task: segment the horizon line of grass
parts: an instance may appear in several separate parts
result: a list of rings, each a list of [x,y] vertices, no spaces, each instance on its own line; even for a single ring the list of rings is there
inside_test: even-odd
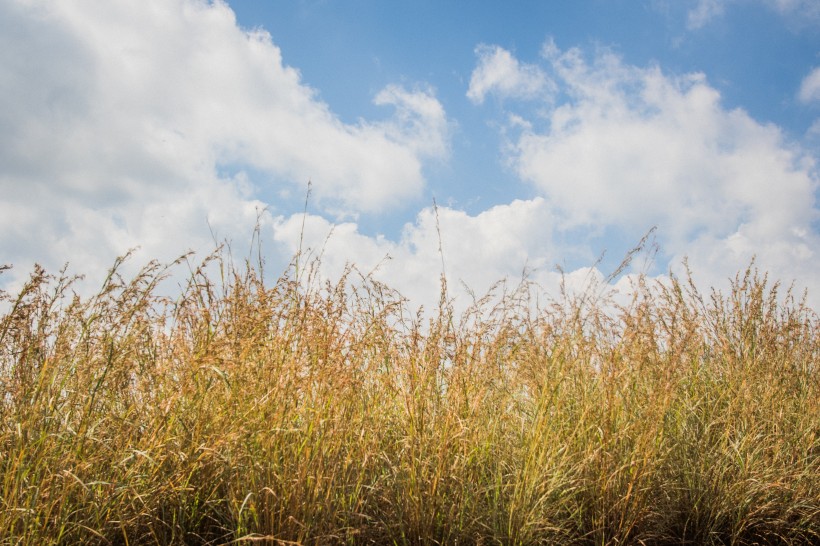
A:
[[[641,277],[626,304],[564,293],[540,306],[531,284],[486,296],[457,318],[442,282],[441,306],[428,317],[410,311],[400,293],[351,267],[336,283],[316,282],[317,263],[294,263],[278,280],[266,286],[260,264],[236,266],[219,251],[190,268],[187,284],[174,299],[156,291],[168,269],[153,261],[127,282],[119,274],[119,259],[98,294],[83,299],[72,292],[73,278],[36,268],[18,295],[0,294],[11,309],[0,317],[0,545],[295,544],[482,544],[517,545],[820,544],[820,339],[816,312],[751,267],[736,277],[729,292],[701,293],[689,277],[658,284]]]

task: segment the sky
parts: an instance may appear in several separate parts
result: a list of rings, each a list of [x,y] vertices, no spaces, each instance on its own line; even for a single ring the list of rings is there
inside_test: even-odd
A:
[[[0,275],[0,289],[18,290],[37,262],[55,274],[64,266],[97,287],[117,257],[134,248],[124,271],[133,272],[153,258],[168,263],[189,250],[203,258],[223,241],[240,260],[261,249],[268,272],[281,273],[297,252],[320,258],[323,278],[336,279],[349,264],[400,291],[414,303],[428,305],[438,299],[440,276],[444,273],[455,299],[483,293],[499,280],[529,278],[549,294],[562,279],[580,285],[606,277],[651,229],[656,251],[636,260],[615,283],[625,283],[641,273],[661,280],[687,263],[701,287],[722,287],[751,263],[785,284],[808,290],[810,304],[820,309],[820,227],[818,193],[820,142],[820,3],[816,0],[588,0],[499,2],[277,0],[114,0],[0,0],[0,263],[14,266]]]

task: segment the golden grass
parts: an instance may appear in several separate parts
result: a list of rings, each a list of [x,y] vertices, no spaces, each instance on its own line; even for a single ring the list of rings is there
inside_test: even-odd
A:
[[[317,283],[314,269],[293,267],[267,287],[257,266],[234,266],[219,252],[193,270],[176,300],[159,296],[157,286],[167,270],[151,263],[128,283],[118,275],[119,260],[98,295],[83,299],[72,294],[72,279],[36,269],[19,296],[3,295],[9,310],[0,320],[0,536],[1,545],[96,544],[592,544],[820,544],[820,342],[817,315],[751,269],[737,278],[730,293],[702,295],[688,279],[675,279],[666,287],[643,281],[628,305],[566,295],[536,309],[531,285],[484,300],[457,318],[443,290],[442,304],[430,319],[411,313],[399,294],[352,269],[335,285]]]

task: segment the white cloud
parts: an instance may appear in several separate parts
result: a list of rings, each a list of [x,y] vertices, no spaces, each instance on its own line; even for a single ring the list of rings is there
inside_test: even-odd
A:
[[[807,30],[813,33],[820,24],[820,3],[815,0],[755,0],[761,2],[767,7],[781,16],[791,29],[796,30]]]
[[[504,279],[519,280],[526,267],[534,271],[531,279],[557,288],[557,276],[552,270],[561,253],[552,240],[551,227],[554,223],[549,208],[542,198],[530,200],[517,200],[505,205],[495,206],[475,216],[446,207],[426,208],[419,212],[414,222],[405,225],[400,241],[391,241],[381,237],[370,237],[360,233],[355,223],[333,224],[318,216],[300,214],[276,218],[274,233],[277,242],[285,247],[284,254],[294,253],[298,250],[297,241],[303,240],[304,252],[315,257],[321,255],[322,274],[331,279],[338,278],[347,264],[355,264],[359,270],[366,273],[375,269],[374,278],[396,288],[415,305],[422,304],[429,309],[438,303],[440,275],[444,272],[459,309],[463,310],[469,302],[463,291],[464,285],[480,297],[495,283]]]
[[[589,64],[578,49],[563,52],[548,43],[543,53],[570,100],[551,109],[546,130],[529,129],[524,125],[510,158],[521,177],[533,184],[551,205],[562,229],[597,230],[613,227],[635,238],[656,224],[662,249],[679,259],[688,254],[711,281],[731,275],[757,255],[759,265],[781,278],[812,284],[819,261],[820,238],[811,226],[819,218],[814,196],[818,186],[815,165],[807,154],[786,139],[777,127],[758,123],[742,110],[727,110],[721,105],[719,93],[699,73],[670,78],[656,67],[642,68],[626,65],[616,56],[602,52]]]
[[[316,256],[321,258],[320,279],[332,281],[339,278],[349,265],[396,290],[407,299],[413,311],[420,305],[429,311],[439,304],[441,274],[446,275],[449,299],[458,316],[476,299],[492,293],[491,304],[505,293],[510,294],[525,279],[531,286],[529,305],[547,306],[560,301],[562,286],[568,294],[585,293],[592,297],[616,297],[620,303],[626,303],[634,287],[638,272],[644,271],[643,264],[637,263],[612,285],[607,285],[604,273],[597,267],[566,268],[563,274],[555,266],[577,250],[570,247],[555,230],[557,223],[550,205],[544,198],[536,197],[493,207],[476,215],[446,207],[426,208],[420,211],[413,222],[405,225],[400,239],[396,241],[361,234],[356,223],[334,224],[319,216],[296,214],[275,219],[274,237],[283,248],[283,254],[294,254],[299,250],[298,241],[302,242],[303,264]],[[667,279],[661,274],[657,279],[662,281]]]
[[[820,101],[820,66],[811,71],[802,81],[798,94],[799,100],[805,103]]]
[[[220,237],[249,237],[263,203],[261,198],[313,183],[314,204],[351,213],[388,210],[420,196],[425,182],[422,172],[423,162],[430,158],[447,158],[450,128],[443,108],[430,90],[389,86],[375,97],[375,103],[393,108],[383,119],[344,124],[301,78],[299,72],[284,63],[280,51],[265,31],[242,31],[226,3],[195,0],[146,0],[117,2],[13,0],[0,3],[0,178],[0,239],[4,262],[13,262],[21,276],[34,260],[45,260],[52,268],[68,261],[90,275],[111,265],[113,257],[138,244],[144,250],[135,261],[150,258],[169,259],[186,249],[213,246],[208,222]],[[262,173],[252,184],[242,170]]]
[[[419,155],[444,158],[449,150],[449,124],[443,107],[430,90],[410,92],[396,85],[390,85],[381,91],[374,99],[376,105],[393,105],[396,109],[396,118],[382,125],[385,134]]]
[[[808,20],[817,22],[820,15],[820,4],[814,0],[762,0],[768,5],[782,14],[793,15],[800,17],[805,21]]]
[[[713,19],[723,14],[725,8],[726,0],[698,0],[698,4],[687,13],[687,27],[691,30],[697,29],[704,26]]]
[[[522,63],[515,59],[510,52],[498,46],[479,45],[476,49],[476,53],[479,59],[478,66],[473,70],[467,96],[473,103],[479,104],[483,102],[488,94],[494,94],[502,98],[519,98],[524,99],[535,98],[551,91],[552,84],[545,74],[538,66]]]
[[[735,6],[745,8],[751,5],[761,5],[783,17],[795,28],[810,26],[820,23],[820,3],[815,0],[651,0],[650,5],[656,10],[666,14],[677,13],[679,8],[686,8],[686,29],[693,31],[705,27],[717,19],[724,16],[728,8]]]

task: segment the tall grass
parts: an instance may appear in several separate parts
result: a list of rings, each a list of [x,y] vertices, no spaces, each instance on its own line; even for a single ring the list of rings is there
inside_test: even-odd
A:
[[[752,269],[738,275],[729,294],[702,293],[685,277],[661,286],[642,280],[628,304],[566,294],[538,307],[532,285],[492,296],[456,318],[443,286],[441,306],[430,315],[412,314],[400,294],[351,268],[336,284],[320,284],[312,267],[297,263],[269,287],[257,266],[235,266],[219,252],[194,268],[175,299],[158,295],[166,269],[153,262],[127,282],[118,275],[119,261],[98,293],[89,299],[73,295],[73,279],[36,269],[18,296],[4,295],[8,310],[0,322],[0,544],[421,544],[820,544],[820,341],[816,314]]]

